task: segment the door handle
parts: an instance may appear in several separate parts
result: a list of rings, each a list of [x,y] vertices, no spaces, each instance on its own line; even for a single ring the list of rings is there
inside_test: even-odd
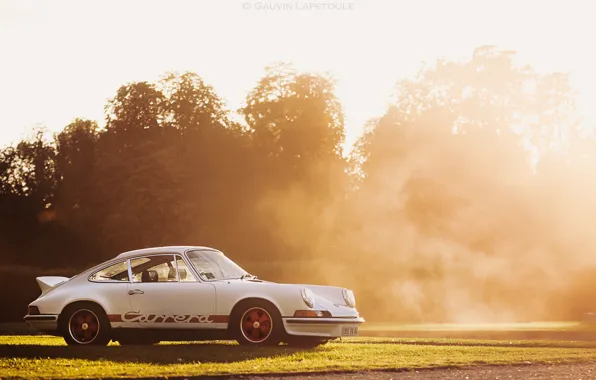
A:
[[[143,291],[139,289],[134,289],[136,290],[129,290],[128,293],[130,295],[140,294],[144,294],[144,291]]]

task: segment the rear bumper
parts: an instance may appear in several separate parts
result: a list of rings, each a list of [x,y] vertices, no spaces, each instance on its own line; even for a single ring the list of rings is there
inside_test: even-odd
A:
[[[48,332],[54,332],[58,330],[58,315],[26,315],[23,319],[29,326],[39,331]]]
[[[334,338],[345,336],[358,336],[353,332],[357,331],[357,327],[366,321],[362,317],[339,318],[299,318],[289,317],[283,319],[284,326],[287,334],[299,336],[310,336]]]

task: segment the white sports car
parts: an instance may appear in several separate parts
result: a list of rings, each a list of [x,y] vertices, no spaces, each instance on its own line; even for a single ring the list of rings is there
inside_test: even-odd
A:
[[[183,246],[151,248],[125,252],[112,259],[72,277],[37,277],[42,293],[28,308],[28,312],[24,319],[31,327],[43,332],[64,337],[68,345],[105,345],[113,340],[123,344],[154,344],[164,340],[199,340],[234,339],[244,345],[276,345],[282,342],[303,346],[314,346],[338,337],[358,335],[358,326],[364,322],[355,307],[355,298],[352,290],[328,286],[279,284],[260,280],[249,274],[218,250],[208,247]]]

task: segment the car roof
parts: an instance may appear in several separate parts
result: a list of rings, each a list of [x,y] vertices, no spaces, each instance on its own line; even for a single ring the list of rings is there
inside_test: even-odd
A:
[[[191,249],[206,250],[211,250],[218,251],[217,249],[209,247],[203,246],[164,246],[162,247],[152,247],[134,250],[124,252],[116,256],[115,258],[126,258],[139,256],[148,254],[159,253],[182,253],[187,250]]]

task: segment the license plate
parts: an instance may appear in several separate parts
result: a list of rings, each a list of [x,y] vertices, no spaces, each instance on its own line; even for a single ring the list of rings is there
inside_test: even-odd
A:
[[[357,336],[358,334],[358,327],[344,326],[342,328],[342,336]]]

